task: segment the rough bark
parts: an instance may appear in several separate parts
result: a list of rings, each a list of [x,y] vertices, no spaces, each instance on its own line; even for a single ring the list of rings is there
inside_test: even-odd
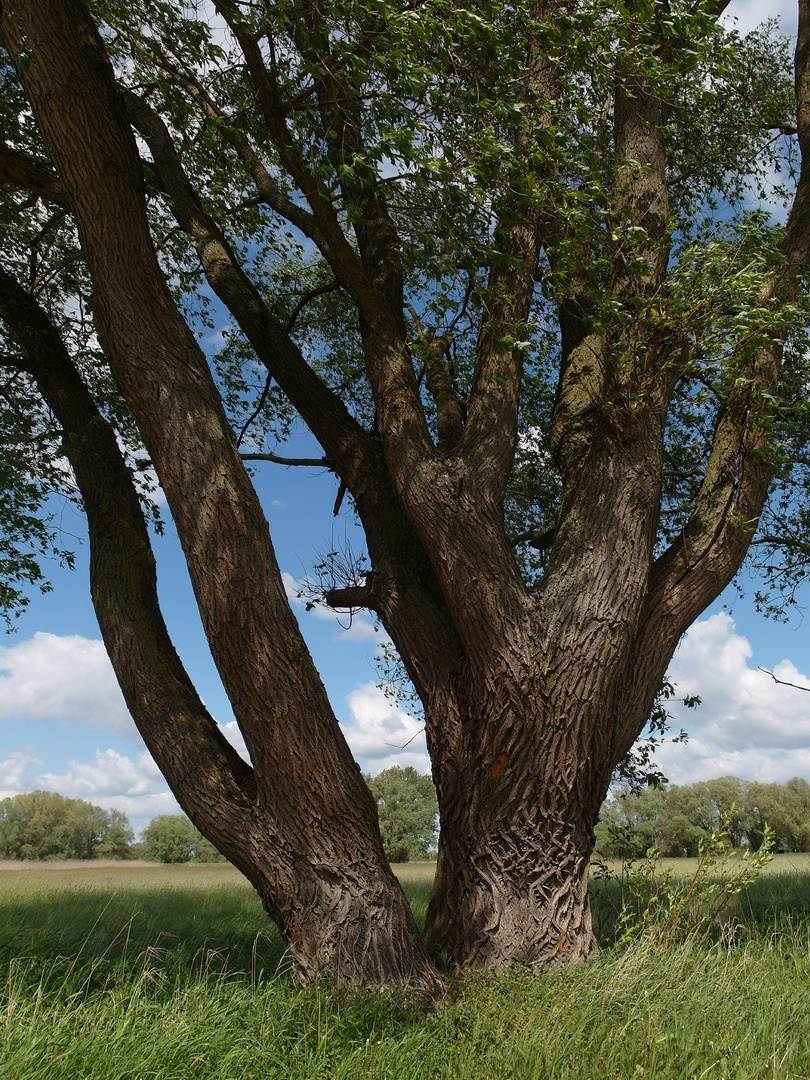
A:
[[[647,309],[665,279],[669,257],[665,107],[639,71],[617,72],[613,115],[616,235],[604,291],[626,310],[624,321],[595,317],[601,301],[585,240],[560,288],[561,363],[549,445],[562,482],[562,498],[542,585],[527,591],[504,529],[503,498],[517,443],[522,358],[515,346],[529,313],[541,247],[556,260],[569,226],[553,209],[507,200],[495,229],[501,251],[490,267],[468,401],[460,401],[445,366],[445,341],[425,339],[427,388],[438,409],[437,440],[431,433],[411,354],[396,227],[374,174],[359,166],[340,192],[356,213],[353,240],[287,122],[286,105],[262,49],[232,0],[216,0],[240,47],[266,139],[310,208],[286,200],[246,141],[236,147],[264,200],[312,238],[355,305],[377,414],[374,430],[367,433],[310,367],[243,271],[231,246],[189,182],[168,128],[143,100],[126,94],[130,118],[150,144],[156,176],[181,227],[194,239],[203,269],[269,371],[304,417],[353,497],[366,533],[373,572],[361,589],[333,593],[331,602],[361,603],[380,614],[422,699],[441,816],[439,864],[425,930],[429,945],[464,966],[500,970],[512,962],[577,961],[594,948],[586,884],[595,822],[614,767],[638,735],[683,630],[726,586],[742,562],[768,489],[767,439],[760,412],[779,375],[780,347],[772,342],[746,358],[719,408],[712,450],[694,512],[671,549],[656,555],[668,406],[688,358],[675,330],[659,331]],[[204,359],[172,303],[152,250],[134,139],[101,44],[80,0],[0,0],[0,26],[12,57],[27,53],[19,71],[59,177],[35,160],[0,155],[0,174],[72,209],[94,284],[98,334],[155,464],[175,519],[209,641],[253,761],[252,771],[235,760],[195,698],[166,639],[154,598],[154,572],[141,520],[106,433],[97,445],[86,402],[70,449],[94,535],[94,595],[111,655],[144,735],[194,820],[251,878],[288,939],[297,978],[309,978],[327,961],[346,983],[414,973],[428,988],[436,984],[421,941],[382,852],[373,804],[342,737],[286,602],[261,508],[245,473]],[[361,92],[332,54],[318,5],[306,5],[291,44],[312,76],[312,99],[331,164],[363,158]],[[763,303],[782,303],[791,297],[790,273],[810,263],[810,178],[803,169],[783,248],[785,266],[763,282]],[[524,90],[548,103],[536,125],[553,124],[556,72],[529,30]],[[796,82],[800,149],[809,147],[808,0],[801,0]],[[164,726],[174,708],[181,734],[177,762]],[[94,476],[118,492],[107,520]],[[538,24],[566,5],[549,0],[535,9]],[[123,605],[115,581],[138,573]],[[193,99],[214,115],[202,89],[189,83]],[[520,129],[514,143],[529,152],[531,132]],[[54,410],[66,407],[38,374]],[[162,674],[145,688],[142,667]],[[664,48],[651,27],[650,48]]]
[[[75,214],[84,254],[95,284],[96,322],[102,345],[138,423],[165,492],[183,546],[206,633],[253,762],[260,829],[229,838],[229,857],[244,865],[252,858],[265,862],[266,873],[258,885],[264,904],[288,941],[293,975],[304,980],[331,965],[339,982],[348,984],[412,975],[428,989],[436,983],[413,917],[383,854],[374,803],[342,735],[286,600],[263,513],[242,465],[203,355],[177,312],[158,267],[148,230],[137,151],[98,33],[80,2],[3,4],[0,10],[3,37],[12,58],[24,47],[34,59],[18,65],[39,124]],[[209,766],[206,748],[199,746],[195,770],[179,784],[180,803],[195,808],[194,785]],[[126,649],[113,650],[114,661],[126,655]],[[205,827],[211,819],[195,814]]]

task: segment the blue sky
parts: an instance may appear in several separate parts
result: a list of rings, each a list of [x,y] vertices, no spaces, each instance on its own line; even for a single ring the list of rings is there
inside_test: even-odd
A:
[[[39,787],[124,810],[138,830],[157,814],[177,812],[177,807],[129,717],[104,652],[89,595],[84,523],[68,504],[52,507],[66,538],[76,537],[77,566],[74,573],[50,567],[54,592],[33,597],[14,634],[0,638],[0,798]],[[800,617],[787,627],[768,622],[755,612],[752,602],[731,589],[689,630],[676,655],[670,672],[680,694],[700,694],[704,704],[689,713],[674,707],[674,727],[685,726],[690,733],[689,744],[664,747],[658,757],[669,778],[680,783],[727,774],[764,780],[810,775],[810,693],[776,685],[756,668],[764,665],[785,680],[810,687],[807,624]],[[358,616],[346,630],[333,614],[320,609],[308,613],[295,597],[294,583],[315,559],[315,549],[327,550],[347,537],[362,551],[350,511],[331,516],[337,488],[335,478],[324,470],[263,464],[256,468],[256,482],[270,525],[279,564],[290,586],[291,600],[340,722],[362,767],[373,772],[395,763],[429,769],[419,722],[389,702],[376,684],[380,680],[374,659],[381,637],[368,617]],[[165,537],[154,537],[164,615],[177,648],[209,709],[237,746],[242,746],[229,705],[211,661],[172,524],[168,520]],[[771,13],[780,15],[787,32],[795,27],[795,4],[784,2],[732,2],[727,13],[744,30]],[[301,434],[284,452],[314,456],[318,453]]]

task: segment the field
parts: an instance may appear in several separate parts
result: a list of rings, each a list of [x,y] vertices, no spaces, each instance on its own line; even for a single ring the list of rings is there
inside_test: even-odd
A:
[[[649,1078],[810,1078],[810,857],[784,856],[776,860],[725,916],[725,925],[706,939],[694,935],[661,945],[651,932],[617,948],[611,943],[618,895],[615,887],[593,882],[594,916],[603,939],[599,956],[576,969],[539,972],[518,968],[500,979],[449,975],[446,1002],[429,1016],[405,988],[345,994],[323,985],[296,992],[285,977],[282,945],[248,884],[230,866],[0,864],[0,1079],[10,1080],[125,1080],[208,1078],[220,1080],[436,1078],[618,1080]],[[398,867],[417,916],[424,917],[433,869],[428,863]],[[676,871],[687,876],[694,869],[684,860]]]

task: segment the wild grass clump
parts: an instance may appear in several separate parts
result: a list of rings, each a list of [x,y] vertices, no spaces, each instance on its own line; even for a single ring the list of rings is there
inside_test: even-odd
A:
[[[785,884],[791,909],[777,908],[778,889],[750,901],[761,920],[756,933],[730,934],[732,919],[714,940],[693,934],[671,946],[644,932],[625,945],[609,946],[579,968],[536,971],[527,966],[500,977],[450,976],[446,1001],[436,1013],[426,1016],[416,995],[401,987],[350,993],[323,984],[298,991],[283,976],[283,949],[251,889],[235,871],[218,867],[163,867],[154,876],[96,879],[88,873],[16,884],[0,873],[0,1080],[124,1080],[206,1078],[213,1080],[328,1080],[436,1078],[483,1080],[637,1080],[641,1078],[798,1078],[810,1076],[810,924],[810,875],[762,875],[756,888],[773,879]],[[431,875],[412,866],[404,885],[424,908]],[[753,886],[735,898],[743,910]]]

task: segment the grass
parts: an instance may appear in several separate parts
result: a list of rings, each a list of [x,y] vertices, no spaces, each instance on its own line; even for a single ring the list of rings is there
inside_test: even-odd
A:
[[[721,933],[760,937],[772,930],[805,922],[810,914],[810,854],[792,854],[775,855],[750,887],[732,899],[723,913],[717,929]],[[617,919],[626,896],[621,884],[622,866],[617,862],[609,862],[608,869],[613,872],[610,879],[601,879],[595,874],[591,881],[591,899],[594,928],[601,946],[610,946],[613,942]],[[656,876],[659,881],[669,872],[674,882],[690,879],[696,871],[698,859],[659,859],[656,866]],[[731,858],[727,869],[732,872],[736,860]]]
[[[714,945],[689,941],[667,952],[643,938],[622,949],[604,945],[598,957],[576,969],[535,972],[519,968],[502,977],[451,976],[445,1006],[427,1017],[406,988],[348,994],[323,985],[297,992],[283,975],[283,948],[250,886],[230,866],[128,866],[69,868],[61,865],[0,871],[0,1079],[12,1080],[128,1080],[206,1078],[221,1080],[309,1080],[441,1078],[556,1080],[810,1078],[810,859],[779,858],[741,899],[726,932]],[[418,917],[424,915],[433,871],[429,863],[398,868]],[[594,916],[615,902],[594,886]]]

